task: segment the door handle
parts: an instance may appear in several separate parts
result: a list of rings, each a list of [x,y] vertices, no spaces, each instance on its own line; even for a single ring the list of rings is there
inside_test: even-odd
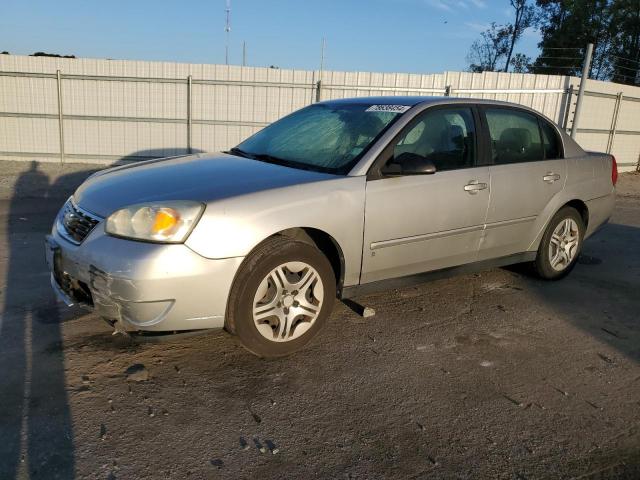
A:
[[[543,176],[543,181],[547,182],[548,183],[552,183],[560,179],[560,175],[552,172],[547,172],[547,174]]]
[[[478,191],[483,190],[487,188],[487,183],[480,183],[476,180],[471,180],[468,184],[464,186],[464,190],[468,192],[469,194],[473,194],[474,195],[478,193]]]

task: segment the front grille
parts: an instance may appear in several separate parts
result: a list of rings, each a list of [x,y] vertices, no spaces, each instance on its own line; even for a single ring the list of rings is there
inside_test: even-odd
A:
[[[60,222],[64,230],[62,233],[70,240],[79,245],[100,221],[100,219],[82,210],[74,204],[70,198],[64,206],[60,214]]]

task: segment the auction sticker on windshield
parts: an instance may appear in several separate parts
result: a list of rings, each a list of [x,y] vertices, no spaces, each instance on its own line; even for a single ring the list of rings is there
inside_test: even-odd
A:
[[[364,111],[369,112],[382,112],[403,113],[405,112],[412,107],[404,105],[372,105]]]

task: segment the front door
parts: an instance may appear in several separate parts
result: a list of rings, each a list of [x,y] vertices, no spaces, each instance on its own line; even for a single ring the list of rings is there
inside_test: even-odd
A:
[[[365,221],[361,283],[366,283],[459,265],[475,261],[489,201],[489,170],[487,166],[477,166],[476,116],[472,106],[431,107],[417,116],[392,143],[385,151],[389,164],[402,162],[402,153],[416,154],[431,160],[437,166],[434,174],[402,176],[385,175],[383,167],[381,177],[367,181],[366,192]]]

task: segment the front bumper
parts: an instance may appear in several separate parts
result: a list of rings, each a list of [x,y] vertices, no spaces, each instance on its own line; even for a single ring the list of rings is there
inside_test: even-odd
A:
[[[67,304],[78,304],[93,308],[97,314],[108,320],[117,321],[126,331],[175,331],[223,327],[227,300],[233,279],[243,258],[206,259],[182,244],[159,244],[131,241],[112,237],[104,233],[104,226],[101,222],[80,245],[73,244],[61,235],[55,225],[46,243],[47,261],[52,272],[51,277],[52,285],[59,298]]]

